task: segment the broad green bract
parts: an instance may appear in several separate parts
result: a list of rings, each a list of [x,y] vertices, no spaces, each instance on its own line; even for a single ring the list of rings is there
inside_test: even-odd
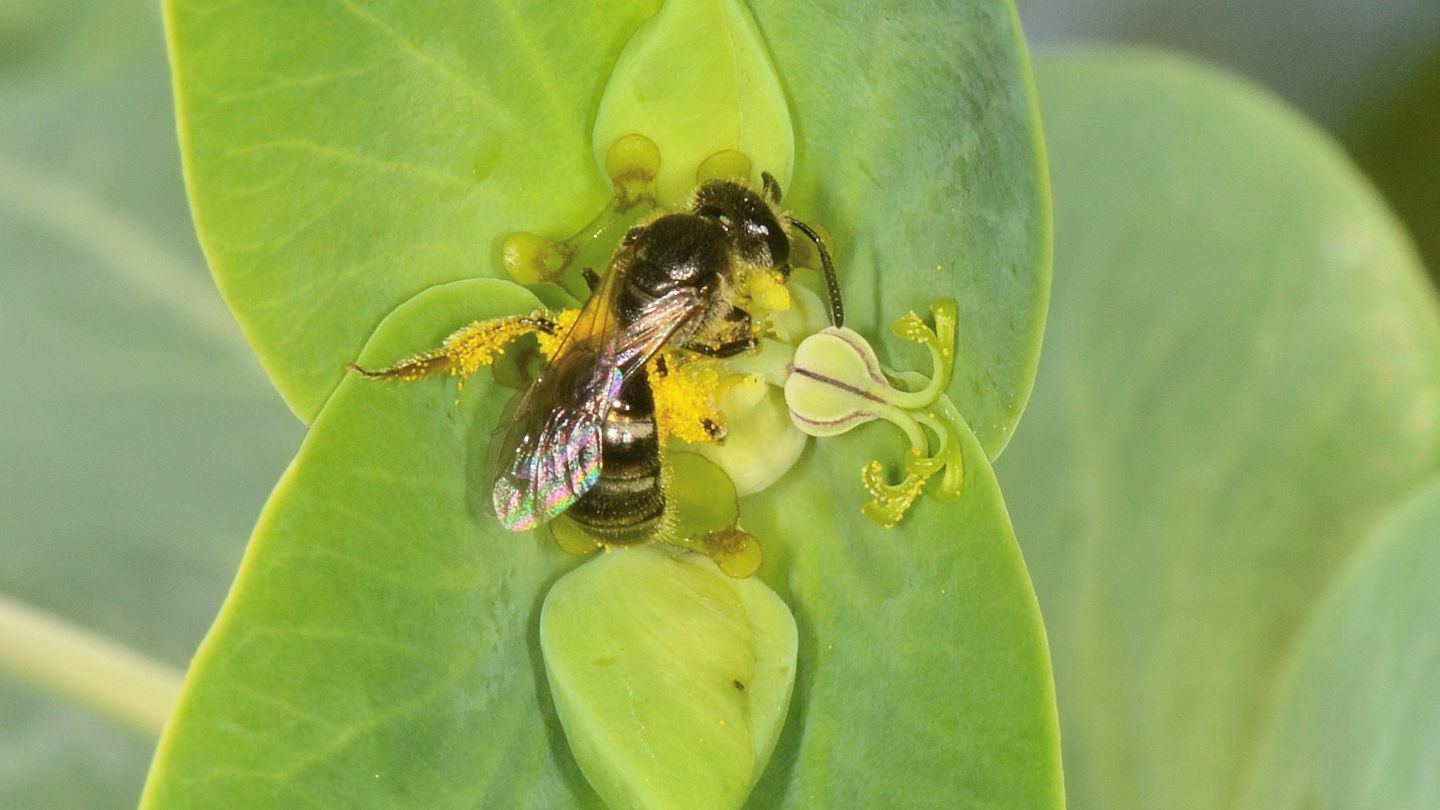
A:
[[[1073,808],[1229,809],[1252,770],[1282,677],[1333,578],[1388,511],[1435,471],[1440,438],[1440,316],[1413,249],[1379,199],[1338,148],[1309,124],[1252,86],[1188,60],[1142,52],[1100,51],[1048,57],[1037,71],[1055,180],[1059,276],[1040,383],[1020,435],[999,469],[1046,616],[1061,704],[1068,796]],[[1345,801],[1314,784],[1315,807],[1399,805]],[[1296,802],[1253,806],[1302,807],[1295,791],[1278,791]],[[1337,747],[1348,730],[1325,737]]]
[[[925,501],[894,531],[862,519],[859,473],[866,460],[903,461],[904,437],[875,426],[806,450],[776,485],[741,500],[741,524],[759,537],[767,557],[758,577],[782,598],[798,629],[794,695],[769,762],[750,801],[756,806],[808,806],[884,796],[912,806],[970,804],[1031,808],[1060,806],[1058,735],[1041,619],[987,460],[1005,445],[1030,389],[1048,290],[1048,197],[1028,70],[1011,6],[1003,1],[896,10],[880,25],[849,4],[675,0],[674,6],[603,2],[575,9],[347,0],[325,6],[171,0],[167,7],[186,166],[198,230],[217,280],[280,391],[312,431],[266,508],[226,607],[198,656],[146,788],[147,807],[185,807],[225,794],[229,802],[336,802],[351,806],[595,806],[598,800],[571,753],[548,690],[567,651],[540,653],[541,606],[551,585],[579,564],[541,534],[509,534],[487,512],[486,450],[509,393],[478,374],[459,395],[446,379],[396,386],[342,376],[346,361],[377,367],[426,348],[465,322],[533,309],[532,293],[501,279],[499,244],[515,230],[564,238],[600,209],[608,194],[597,164],[604,132],[646,134],[680,170],[691,160],[664,127],[688,103],[696,112],[682,139],[715,132],[717,148],[746,148],[759,171],[794,155],[784,205],[831,233],[853,325],[896,367],[919,361],[882,327],[941,296],[961,301],[957,364],[948,393],[976,434],[961,426],[967,485],[958,504]],[[646,105],[654,65],[686,62],[731,59],[733,70],[688,71],[686,91]],[[719,19],[740,39],[692,44],[662,36],[668,26]],[[606,728],[607,707],[567,689]],[[592,781],[606,784],[609,766],[581,757]]]

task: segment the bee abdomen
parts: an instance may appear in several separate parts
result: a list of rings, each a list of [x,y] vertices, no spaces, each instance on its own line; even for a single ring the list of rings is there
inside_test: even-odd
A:
[[[613,409],[605,419],[602,447],[603,466],[598,480],[566,513],[596,538],[609,544],[620,545],[650,540],[666,511],[659,448],[652,411],[647,413],[641,408]]]

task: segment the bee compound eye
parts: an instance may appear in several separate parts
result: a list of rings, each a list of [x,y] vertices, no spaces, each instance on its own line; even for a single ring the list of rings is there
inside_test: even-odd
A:
[[[787,264],[789,260],[789,241],[783,229],[777,223],[767,217],[762,219],[750,220],[747,224],[746,231],[756,248],[763,246],[769,254],[770,266],[775,267]]]
[[[781,229],[777,228],[770,231],[767,235],[767,239],[772,267],[784,267],[788,270],[790,247],[789,239]]]

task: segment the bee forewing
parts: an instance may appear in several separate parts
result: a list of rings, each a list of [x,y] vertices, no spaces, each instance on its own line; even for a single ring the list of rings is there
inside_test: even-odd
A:
[[[531,529],[561,514],[595,484],[602,467],[603,420],[625,384],[703,304],[698,291],[678,288],[656,300],[640,318],[622,326],[616,317],[615,303],[623,286],[623,272],[613,266],[585,306],[548,366],[523,395],[500,444],[492,495],[497,517],[506,528],[516,532]]]
[[[598,480],[601,467],[601,420],[586,413],[556,411],[564,417],[545,424],[543,435],[545,439],[535,451],[517,456],[507,471],[496,478],[493,493],[493,502],[502,525],[515,532],[533,528],[563,512]]]

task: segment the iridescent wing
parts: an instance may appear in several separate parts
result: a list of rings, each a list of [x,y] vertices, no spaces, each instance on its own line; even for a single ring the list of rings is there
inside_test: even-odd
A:
[[[602,441],[605,416],[626,382],[663,346],[673,333],[704,306],[700,292],[693,289],[676,289],[656,300],[643,316],[628,324],[619,323],[614,308],[623,287],[623,271],[614,265],[587,302],[549,364],[522,397],[500,447],[493,487],[493,501],[497,516],[508,530],[521,531],[537,527],[565,511],[598,480],[602,464]]]

